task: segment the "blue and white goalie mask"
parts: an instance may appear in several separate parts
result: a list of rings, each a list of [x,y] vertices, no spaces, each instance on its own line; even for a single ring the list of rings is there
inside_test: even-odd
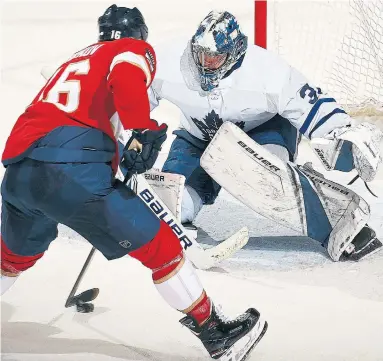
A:
[[[236,65],[240,65],[242,58],[246,52],[248,43],[247,38],[241,31],[238,23],[235,17],[228,12],[211,11],[200,24],[196,32],[191,41],[191,49],[194,61],[198,69],[202,90],[207,91],[212,90],[218,86],[221,79]]]

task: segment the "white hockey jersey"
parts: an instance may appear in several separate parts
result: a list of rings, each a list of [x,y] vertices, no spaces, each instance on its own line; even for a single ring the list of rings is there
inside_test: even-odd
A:
[[[185,129],[194,136],[202,140],[210,141],[223,122],[228,121],[234,122],[247,132],[271,119],[274,115],[279,114],[288,120],[303,134],[309,138],[322,137],[336,128],[350,124],[350,118],[334,99],[322,93],[321,89],[314,86],[298,71],[290,66],[275,54],[257,46],[250,44],[241,66],[220,82],[219,87],[209,92],[203,92],[199,85],[196,67],[191,59],[190,44],[186,41],[167,49],[156,49],[158,65],[157,75],[149,91],[150,100],[152,110],[156,107],[161,99],[165,99],[178,106],[182,113],[180,127]]]

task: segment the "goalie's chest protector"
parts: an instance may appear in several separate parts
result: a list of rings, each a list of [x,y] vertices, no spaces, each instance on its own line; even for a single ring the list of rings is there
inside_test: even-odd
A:
[[[159,67],[156,80],[160,83],[159,92],[160,98],[168,100],[179,108],[183,114],[181,121],[182,126],[195,137],[206,141],[210,141],[223,122],[228,121],[233,122],[246,132],[261,125],[275,116],[278,112],[278,99],[285,80],[289,72],[289,66],[273,55],[261,48],[254,46],[249,47],[241,66],[225,78],[220,81],[219,87],[209,92],[203,92],[198,84],[198,80],[187,85],[187,67],[180,69],[180,56],[183,54],[186,42],[177,47],[172,53],[164,52],[164,57],[158,56]]]
[[[183,114],[182,121],[182,126],[193,135],[202,140],[209,141],[211,140],[219,128],[226,120],[234,123],[246,132],[264,123],[275,115],[268,107],[267,97],[264,93],[253,90],[242,90],[235,86],[235,79],[230,77],[221,81],[220,87],[212,91],[205,95],[200,95],[199,92],[191,90],[184,84],[178,84],[165,90],[165,98],[169,100],[180,108]]]

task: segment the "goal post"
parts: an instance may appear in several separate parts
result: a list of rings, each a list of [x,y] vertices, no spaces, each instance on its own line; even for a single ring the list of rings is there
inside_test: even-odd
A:
[[[383,0],[351,0],[347,1],[335,0],[330,1],[320,0],[311,1],[305,0],[256,0],[254,8],[254,21],[255,25],[254,36],[255,44],[276,52],[306,76],[315,84],[321,87],[337,100],[349,114],[355,117],[361,116],[379,120],[383,119]]]

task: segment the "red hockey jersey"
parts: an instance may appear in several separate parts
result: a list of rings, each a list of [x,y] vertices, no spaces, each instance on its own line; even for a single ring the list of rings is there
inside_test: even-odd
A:
[[[6,163],[28,151],[36,142],[54,129],[61,126],[73,126],[90,127],[98,129],[114,139],[110,118],[117,112],[124,129],[156,129],[158,124],[150,119],[150,107],[147,92],[155,74],[156,68],[156,61],[154,49],[146,42],[129,38],[93,44],[77,52],[59,68],[48,81],[22,115],[17,120],[7,141],[2,159]]]

